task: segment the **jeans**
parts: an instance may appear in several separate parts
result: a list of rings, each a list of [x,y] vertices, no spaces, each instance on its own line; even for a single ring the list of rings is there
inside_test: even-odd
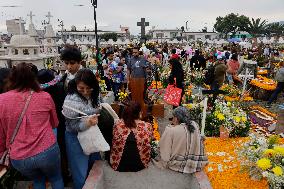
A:
[[[71,172],[73,181],[73,188],[76,189],[82,189],[83,187],[89,171],[95,161],[96,160],[100,159],[100,154],[98,153],[94,153],[90,155],[85,155],[77,138],[77,133],[73,133],[66,131],[65,134],[65,139],[66,147],[68,162]]]
[[[275,100],[277,99],[278,94],[282,92],[284,88],[284,82],[279,82],[278,81],[277,86],[275,90],[269,99],[268,103],[270,104]]]
[[[44,151],[32,157],[27,158],[22,160],[11,160],[12,166],[16,169],[22,174],[32,180],[34,185],[34,189],[45,189],[46,187],[46,179],[50,182],[53,189],[64,189],[64,186],[62,177],[61,173],[60,156],[60,152],[58,144],[57,143],[52,146]]]
[[[232,74],[228,74],[227,72],[227,77],[229,84],[233,84],[234,83]]]

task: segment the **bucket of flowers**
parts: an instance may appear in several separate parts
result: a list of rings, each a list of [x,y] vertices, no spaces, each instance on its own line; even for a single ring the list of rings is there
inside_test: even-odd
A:
[[[271,189],[283,189],[284,183],[284,178],[283,174],[284,168],[284,146],[282,142],[282,145],[279,139],[279,136],[275,135],[271,136],[268,138],[254,134],[250,134],[249,141],[245,143],[238,153],[241,161],[242,170],[246,172],[250,175],[252,179],[256,179],[260,180],[266,178],[269,184]]]
[[[215,109],[211,114],[207,116],[206,121],[206,128],[205,132],[210,135],[213,136],[217,134],[219,134],[221,138],[236,137],[242,137],[247,136],[250,128],[250,123],[247,118],[247,113],[244,111],[239,107],[233,103],[229,102],[223,102],[219,100],[216,100],[215,103],[216,104]]]

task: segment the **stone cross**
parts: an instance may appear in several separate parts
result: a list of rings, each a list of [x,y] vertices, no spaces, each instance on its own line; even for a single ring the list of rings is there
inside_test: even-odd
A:
[[[21,35],[23,35],[22,28],[22,24],[26,23],[25,22],[24,19],[23,21],[21,17],[19,17],[19,21],[16,21],[14,22],[19,24],[20,33],[19,31],[20,36]]]
[[[53,17],[49,11],[48,14],[46,16],[48,19],[48,24],[50,24],[50,18]]]
[[[32,11],[30,11],[30,14],[26,15],[30,17],[30,24],[32,24],[32,17],[36,15],[34,15],[33,16]]]
[[[145,39],[145,30],[146,26],[149,26],[149,22],[145,22],[145,18],[141,18],[141,22],[137,22],[137,26],[140,26],[141,28],[141,39]]]

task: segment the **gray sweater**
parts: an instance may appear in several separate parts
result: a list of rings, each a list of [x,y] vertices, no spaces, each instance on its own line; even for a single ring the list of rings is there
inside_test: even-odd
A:
[[[81,99],[77,94],[73,94],[71,95],[67,95],[64,102],[62,113],[65,117],[65,119],[66,131],[70,132],[75,133],[87,130],[89,128],[86,124],[86,117],[82,118],[80,117],[85,116],[67,108],[65,107],[67,106],[73,108],[82,112],[88,115],[92,115],[98,113],[99,108],[93,108],[91,102],[91,101],[86,102]]]
[[[276,74],[275,79],[276,81],[280,82],[284,82],[284,67],[281,67]]]

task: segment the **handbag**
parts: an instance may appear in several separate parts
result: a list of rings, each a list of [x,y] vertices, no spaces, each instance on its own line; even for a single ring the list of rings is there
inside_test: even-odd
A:
[[[165,102],[171,105],[175,106],[179,106],[181,98],[182,93],[182,89],[176,87],[176,84],[172,85],[169,85],[167,86],[165,94],[163,99],[164,99]]]
[[[106,141],[99,128],[96,124],[95,126],[92,126],[86,130],[78,133],[77,137],[80,144],[83,150],[84,154],[89,155],[95,152],[103,152],[111,150],[109,145]],[[63,107],[71,110],[83,115],[82,117],[79,117],[79,119],[84,117],[88,117],[89,116],[85,113],[81,111],[66,105]]]
[[[9,167],[10,165],[10,150],[12,143],[13,143],[16,136],[18,132],[23,119],[24,115],[25,114],[31,99],[32,95],[34,91],[31,91],[29,97],[27,99],[24,107],[17,122],[15,129],[9,143],[9,147],[8,149],[4,151],[3,155],[1,157],[0,161],[0,165],[5,165],[3,166]]]

